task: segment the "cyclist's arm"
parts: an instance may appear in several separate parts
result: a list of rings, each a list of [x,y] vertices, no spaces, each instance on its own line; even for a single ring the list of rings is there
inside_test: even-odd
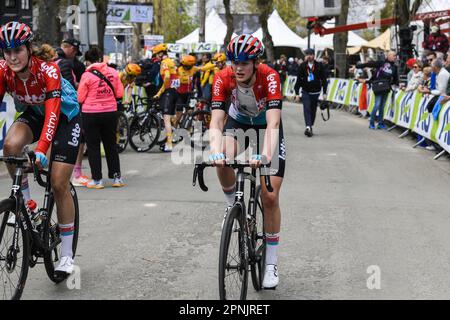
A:
[[[266,120],[267,126],[266,130],[262,155],[266,156],[269,163],[272,159],[272,156],[278,152],[279,134],[279,129],[281,120],[282,100],[281,85],[280,78],[278,73],[273,73],[266,77],[268,92],[267,90],[266,115]]]
[[[167,88],[170,84],[170,71],[168,68],[164,70],[162,74],[163,76],[163,84],[157,94],[159,97],[163,94],[166,88],[167,85]]]
[[[266,111],[266,117],[267,127],[266,129],[263,148],[262,154],[266,157],[268,162],[271,162],[274,155],[277,155],[279,148],[278,143],[279,145],[279,131],[281,119],[281,109],[271,109]]]
[[[224,82],[220,75],[216,75],[214,79],[213,85],[212,100],[211,104],[212,114],[209,133],[210,135],[210,142],[211,154],[216,154],[223,153],[222,142],[224,123],[226,112],[225,113],[226,108],[227,92]]]
[[[40,152],[46,154],[55,136],[59,121],[60,116],[61,100],[61,74],[59,68],[55,63],[51,65],[56,68],[55,76],[49,76],[46,72],[44,75],[46,86],[46,98],[44,106],[45,106],[45,119],[44,124],[38,144],[36,148],[36,152]]]

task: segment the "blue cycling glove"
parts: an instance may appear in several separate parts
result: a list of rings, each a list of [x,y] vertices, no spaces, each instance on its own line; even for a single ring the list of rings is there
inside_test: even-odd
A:
[[[46,168],[48,165],[48,160],[46,156],[45,154],[44,156],[44,154],[40,152],[36,152],[35,155],[36,155],[36,159],[39,160],[43,168]]]
[[[212,161],[225,160],[225,155],[222,153],[215,153],[217,154],[213,154],[209,156],[209,160]]]

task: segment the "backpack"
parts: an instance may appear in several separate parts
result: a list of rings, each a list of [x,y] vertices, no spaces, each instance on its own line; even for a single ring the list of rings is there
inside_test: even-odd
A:
[[[141,86],[145,83],[150,83],[155,86],[159,87],[162,82],[162,80],[160,74],[160,62],[152,62],[151,60],[147,59],[145,60],[140,62],[139,65],[140,65],[142,70],[140,75],[136,78],[136,85]]]
[[[75,116],[79,114],[80,108],[78,101],[78,97],[77,92],[70,82],[64,78],[61,77],[61,112],[67,116],[70,122]]]

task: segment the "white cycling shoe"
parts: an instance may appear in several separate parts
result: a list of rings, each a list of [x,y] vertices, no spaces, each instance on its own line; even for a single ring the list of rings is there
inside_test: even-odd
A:
[[[74,261],[71,257],[67,256],[61,258],[59,265],[56,269],[55,267],[55,275],[65,277],[71,274],[73,274],[72,273],[74,269]]]
[[[277,265],[266,265],[263,283],[263,289],[275,290],[279,283],[278,270]]]

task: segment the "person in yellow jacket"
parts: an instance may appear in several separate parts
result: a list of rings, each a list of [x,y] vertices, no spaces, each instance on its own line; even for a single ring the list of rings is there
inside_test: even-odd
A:
[[[211,59],[212,58],[210,53],[205,53],[202,58],[202,62],[203,62],[201,69],[202,71],[200,77],[200,82],[202,93],[202,98],[208,101],[212,100],[211,99],[211,90],[214,77],[214,72],[215,66]]]
[[[219,71],[224,69],[226,66],[226,64],[227,58],[225,53],[218,52],[220,53],[217,53],[213,56],[212,61],[214,63],[215,67],[214,71],[214,75]]]
[[[196,57],[191,55],[186,55],[182,57],[180,66],[178,69],[178,73],[180,80],[180,86],[177,90],[178,94],[178,98],[176,106],[176,123],[178,124],[181,118],[184,106],[187,106],[191,97],[193,93],[194,85],[193,87],[194,82],[193,80],[194,76],[200,69],[195,66],[196,62]]]
[[[154,97],[156,99],[160,99],[160,106],[163,112],[164,121],[166,133],[166,142],[163,151],[166,152],[171,152],[173,148],[173,142],[172,144],[173,135],[171,121],[171,117],[175,115],[175,106],[178,94],[177,95],[177,90],[180,85],[180,81],[174,61],[168,57],[168,45],[163,43],[154,47],[152,51],[154,56],[161,61],[160,74],[163,81],[162,87]]]
[[[119,72],[119,77],[124,87],[124,95],[122,99],[122,103],[125,104],[130,104],[131,102],[132,96],[132,92],[135,86],[135,81],[137,76],[141,74],[141,68],[138,64],[130,63],[126,65],[125,69]]]

